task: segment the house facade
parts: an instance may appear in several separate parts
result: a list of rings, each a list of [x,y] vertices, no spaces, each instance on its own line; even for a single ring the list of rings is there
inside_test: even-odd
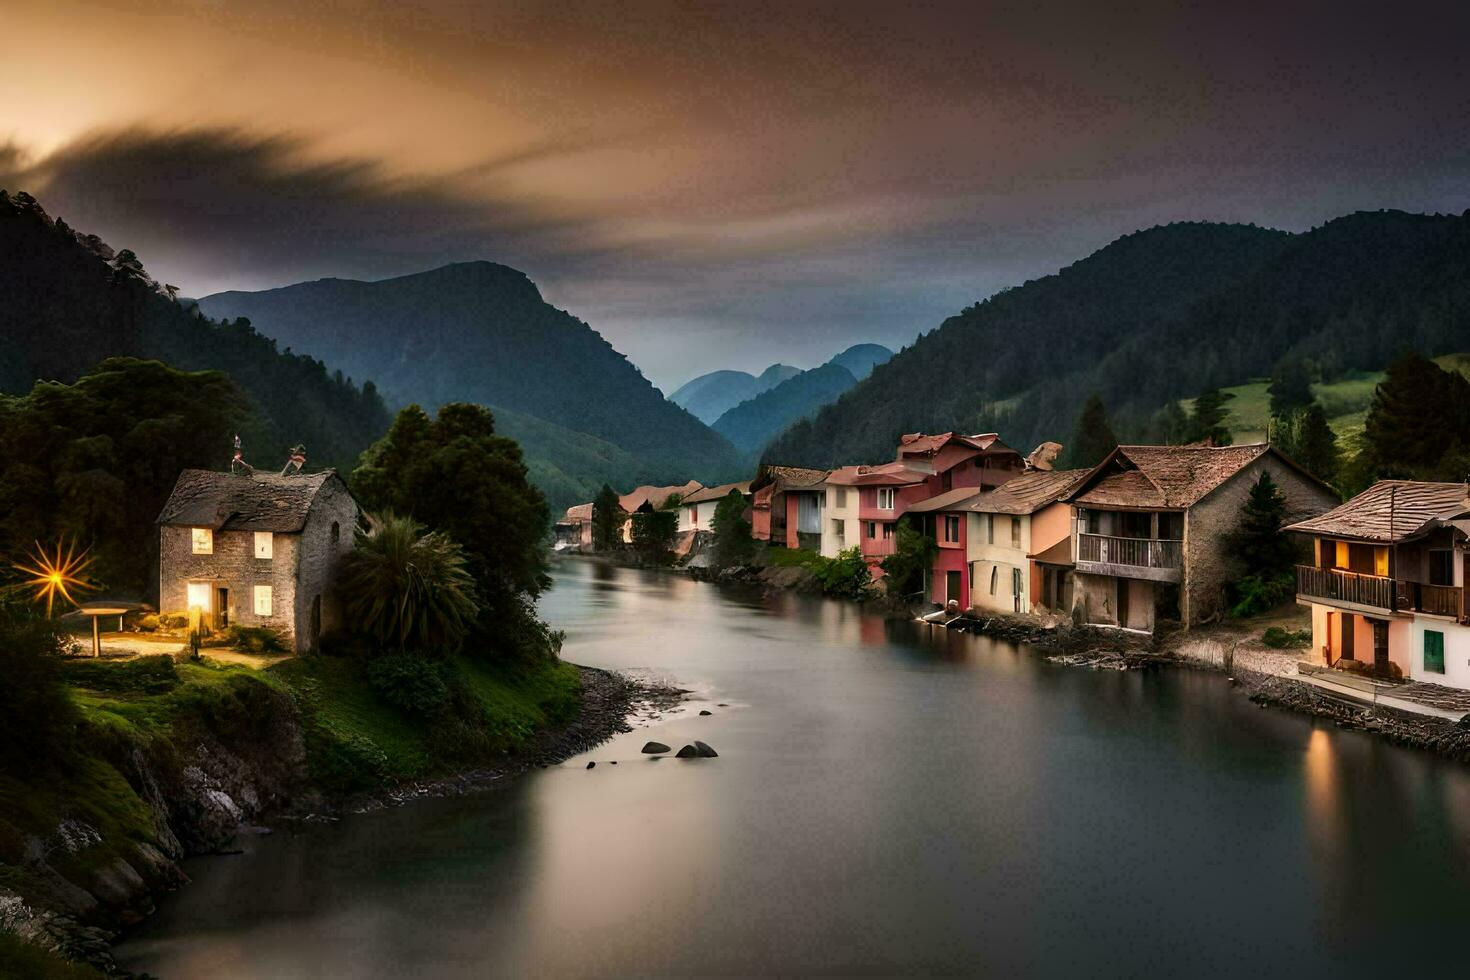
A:
[[[673,497],[684,498],[701,490],[703,486],[697,481],[691,480],[685,484],[664,486],[642,485],[619,497],[619,506],[626,515],[621,531],[621,538],[624,544],[632,544],[632,515],[646,505],[655,510],[663,509]]]
[[[1072,613],[1083,622],[1151,632],[1159,619],[1176,619],[1189,627],[1225,613],[1226,587],[1241,571],[1228,548],[1228,535],[1238,527],[1242,508],[1251,488],[1263,473],[1269,473],[1285,497],[1290,520],[1303,520],[1329,510],[1338,501],[1334,491],[1266,443],[1240,446],[1120,446],[1081,480],[1067,498],[1073,509],[1072,550],[1075,566]]]
[[[820,551],[823,520],[827,491],[825,482],[829,471],[809,468],[767,465],[763,464],[751,484],[752,518],[752,538],[780,547]]]
[[[568,507],[562,518],[553,527],[554,549],[560,551],[590,551],[592,547],[592,502]]]
[[[332,587],[338,562],[352,547],[360,510],[341,478],[333,471],[282,476],[186,470],[181,473],[157,523],[159,527],[160,610],[188,612],[207,631],[235,625],[268,627],[279,632],[298,654],[314,647],[323,633],[341,624],[342,614]]]
[[[1312,610],[1312,659],[1328,667],[1355,660],[1379,677],[1408,679],[1470,689],[1470,610],[1466,603],[1470,498],[1465,484],[1384,480],[1336,508],[1286,528],[1312,538],[1312,563],[1297,568],[1297,601]]]
[[[720,502],[733,491],[737,491],[749,501],[751,481],[744,481],[697,489],[682,497],[680,506],[679,531],[682,535],[687,532],[708,532],[712,530],[712,523],[715,512]]]

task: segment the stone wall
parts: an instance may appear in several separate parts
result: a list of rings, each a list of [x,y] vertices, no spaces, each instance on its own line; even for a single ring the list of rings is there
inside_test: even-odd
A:
[[[341,604],[333,588],[335,574],[341,557],[352,550],[359,509],[341,480],[332,479],[325,482],[318,493],[308,514],[307,523],[300,536],[300,552],[294,610],[297,627],[295,636],[297,653],[309,650],[321,632],[328,632],[341,626],[343,622]],[[312,607],[320,602],[320,621],[316,623]]]
[[[1242,568],[1229,554],[1228,535],[1238,527],[1242,507],[1262,472],[1269,472],[1287,500],[1288,523],[1319,515],[1340,502],[1335,494],[1305,477],[1268,453],[1257,459],[1196,504],[1186,513],[1184,555],[1185,566],[1180,611],[1187,626],[1219,618],[1226,612],[1226,586],[1242,574]]]
[[[217,601],[217,588],[228,589],[228,623],[246,626],[263,626],[276,629],[289,638],[295,633],[296,573],[298,554],[297,535],[279,532],[273,535],[273,558],[267,559],[255,558],[254,531],[216,531],[213,536],[213,554],[195,554],[192,550],[192,527],[162,526],[160,532],[160,612],[183,613],[188,609],[187,586],[190,581],[210,583],[212,607]],[[254,606],[254,585],[272,585],[272,614],[268,617],[256,616]]]

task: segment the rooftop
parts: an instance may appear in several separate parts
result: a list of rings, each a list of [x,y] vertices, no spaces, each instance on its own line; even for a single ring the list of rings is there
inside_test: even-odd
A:
[[[819,485],[827,479],[830,470],[790,466],[772,465],[763,465],[758,475],[751,485],[754,489],[773,483],[780,489],[800,489]]]
[[[1082,479],[1069,502],[1085,506],[1156,509],[1184,509],[1190,507],[1260,457],[1274,450],[1267,442],[1237,446],[1217,447],[1197,445],[1183,446],[1121,446]]]
[[[292,533],[301,531],[305,526],[309,510],[321,489],[329,480],[340,480],[334,470],[284,476],[268,474],[238,475],[225,472],[186,469],[180,473],[172,492],[157,521],[161,525],[207,527],[217,531],[246,530]]]
[[[703,486],[697,481],[691,480],[685,484],[665,486],[642,485],[619,497],[619,502],[621,509],[630,515],[646,503],[655,509],[662,508],[669,498],[676,494],[685,497],[700,490]]]
[[[750,493],[751,480],[710,487],[702,488],[684,497],[682,503],[687,504],[718,500],[727,496],[733,490],[738,490],[743,496]]]
[[[1389,543],[1416,537],[1470,510],[1466,485],[1462,483],[1437,483],[1413,481],[1388,480],[1378,482],[1355,497],[1319,516],[1288,526],[1286,530],[1334,537]]]

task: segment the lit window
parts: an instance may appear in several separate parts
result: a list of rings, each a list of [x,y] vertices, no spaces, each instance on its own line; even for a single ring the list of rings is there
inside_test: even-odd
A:
[[[254,536],[254,556],[258,559],[273,559],[273,533],[268,531],[255,531]]]
[[[213,537],[212,530],[208,528],[192,528],[192,553],[197,554],[213,554]]]
[[[253,587],[254,610],[256,616],[267,617],[273,615],[273,591],[271,585],[257,585]]]
[[[888,510],[893,510],[895,507],[895,490],[892,488],[879,488],[877,492],[877,509]]]

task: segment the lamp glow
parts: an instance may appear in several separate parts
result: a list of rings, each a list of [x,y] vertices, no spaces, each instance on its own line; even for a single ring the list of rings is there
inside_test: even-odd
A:
[[[22,586],[35,588],[35,601],[45,600],[48,619],[52,614],[55,600],[58,595],[74,606],[78,604],[72,593],[97,588],[86,579],[93,561],[88,548],[77,553],[74,542],[65,546],[58,540],[54,552],[49,552],[38,541],[31,559],[33,565],[15,564],[16,569],[31,576]]]

